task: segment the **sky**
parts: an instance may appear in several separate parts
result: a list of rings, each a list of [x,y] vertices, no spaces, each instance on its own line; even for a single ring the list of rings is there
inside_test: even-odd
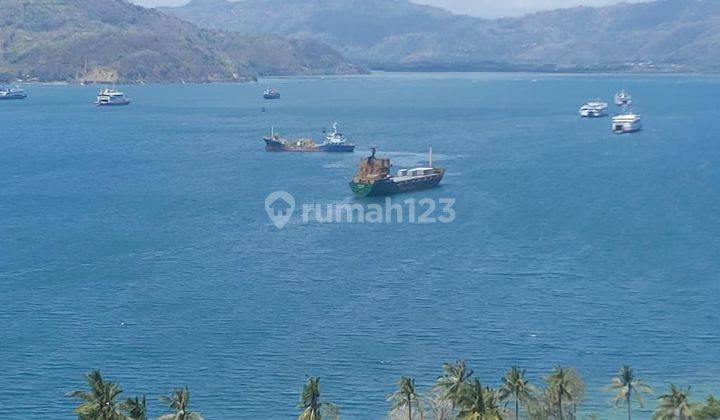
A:
[[[537,11],[570,7],[581,5],[596,6],[602,6],[621,2],[618,0],[410,0],[418,3],[427,4],[443,8],[457,13],[489,18],[512,16],[517,16]],[[188,0],[131,0],[137,3],[147,7],[165,6],[175,6],[185,4]],[[629,2],[638,2],[644,0],[625,0]]]

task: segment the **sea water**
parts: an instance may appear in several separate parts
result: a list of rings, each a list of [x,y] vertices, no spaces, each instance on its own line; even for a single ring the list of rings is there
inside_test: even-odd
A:
[[[720,76],[457,74],[377,74],[370,76],[262,80],[254,84],[120,86],[134,102],[128,107],[106,108],[92,106],[97,87],[26,86],[27,100],[0,102],[0,405],[5,419],[71,419],[77,402],[65,395],[84,386],[83,375],[94,368],[121,384],[126,396],[147,393],[152,416],[165,412],[156,397],[188,384],[192,407],[211,419],[287,419],[295,415],[302,386],[308,376],[320,376],[322,398],[340,405],[345,419],[381,419],[390,407],[386,400],[400,375],[414,376],[421,392],[430,389],[445,362],[464,358],[484,384],[497,387],[506,368],[518,363],[537,385],[555,365],[575,366],[588,384],[583,412],[618,418],[602,388],[625,362],[661,394],[669,382],[692,386],[695,401],[719,390],[720,186]],[[427,149],[434,148],[434,164],[448,169],[440,188],[398,196],[394,200],[452,198],[456,217],[451,223],[320,223],[295,216],[280,230],[269,220],[264,201],[273,191],[287,191],[299,203],[368,204],[352,195],[347,183],[373,145],[398,168],[425,165]],[[645,129],[633,135],[613,135],[609,118],[580,120],[577,110],[583,102],[599,97],[608,101],[623,87],[631,92]],[[261,138],[272,129],[284,136],[321,138],[334,122],[357,147],[355,154],[267,153]],[[280,101],[263,101],[262,92],[268,84],[282,92]]]

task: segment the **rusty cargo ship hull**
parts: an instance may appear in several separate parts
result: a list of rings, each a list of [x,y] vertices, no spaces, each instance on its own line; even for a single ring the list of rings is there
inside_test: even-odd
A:
[[[397,177],[380,180],[370,183],[355,182],[351,181],[349,184],[353,193],[359,196],[366,197],[391,195],[396,194],[432,188],[437,187],[441,181],[444,175],[444,170],[431,175],[419,177],[414,177],[410,179],[397,179]]]

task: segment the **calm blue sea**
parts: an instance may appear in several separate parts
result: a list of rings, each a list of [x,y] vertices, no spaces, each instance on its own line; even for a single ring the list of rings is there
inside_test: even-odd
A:
[[[163,413],[157,397],[187,383],[193,407],[210,419],[291,419],[306,376],[321,376],[322,397],[339,404],[348,419],[381,419],[389,407],[386,399],[399,375],[413,375],[424,390],[434,382],[444,362],[464,357],[486,385],[495,386],[510,365],[521,364],[537,382],[557,363],[576,366],[587,382],[588,398],[583,410],[611,418],[624,415],[611,409],[602,388],[625,362],[661,393],[670,381],[693,386],[695,400],[720,390],[720,108],[720,76],[572,76],[470,74],[376,74],[368,77],[281,79],[242,84],[122,86],[134,101],[130,107],[105,109],[92,106],[96,87],[27,86],[28,100],[0,102],[0,405],[4,419],[71,419],[76,403],[65,394],[84,385],[83,374],[97,367],[131,394],[148,393],[153,416]],[[267,218],[263,202],[271,191],[286,190],[300,203],[356,203],[346,183],[372,144],[399,167],[424,164],[428,147],[433,146],[435,162],[449,170],[440,188],[396,198],[454,197],[457,219],[451,224],[305,224],[297,216],[281,231]],[[266,153],[261,138],[271,127],[289,137],[310,136],[318,140],[333,121],[359,146],[354,155]],[[621,87],[631,91],[646,128],[636,135],[613,136],[609,119],[580,120],[576,109],[585,101],[600,96],[609,102]],[[281,101],[262,101],[261,94],[268,83],[282,92]]]

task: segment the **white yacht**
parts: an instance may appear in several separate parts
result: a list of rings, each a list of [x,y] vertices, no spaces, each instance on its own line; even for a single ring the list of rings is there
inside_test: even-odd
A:
[[[100,106],[109,106],[128,105],[130,104],[130,100],[125,94],[114,89],[105,88],[98,93],[97,98],[94,104]]]
[[[628,106],[632,104],[632,97],[627,91],[623,90],[615,94],[615,104],[619,106]]]
[[[585,103],[579,110],[580,116],[584,118],[594,118],[608,115],[606,111],[608,107],[607,103],[597,99],[597,100]]]
[[[617,134],[621,134],[630,133],[636,132],[642,129],[642,120],[641,115],[636,114],[632,111],[625,111],[624,113],[616,116],[612,118],[612,129],[613,133]]]
[[[10,88],[0,87],[0,100],[10,100],[23,99],[27,98],[27,94],[20,87],[16,86],[15,88]]]

